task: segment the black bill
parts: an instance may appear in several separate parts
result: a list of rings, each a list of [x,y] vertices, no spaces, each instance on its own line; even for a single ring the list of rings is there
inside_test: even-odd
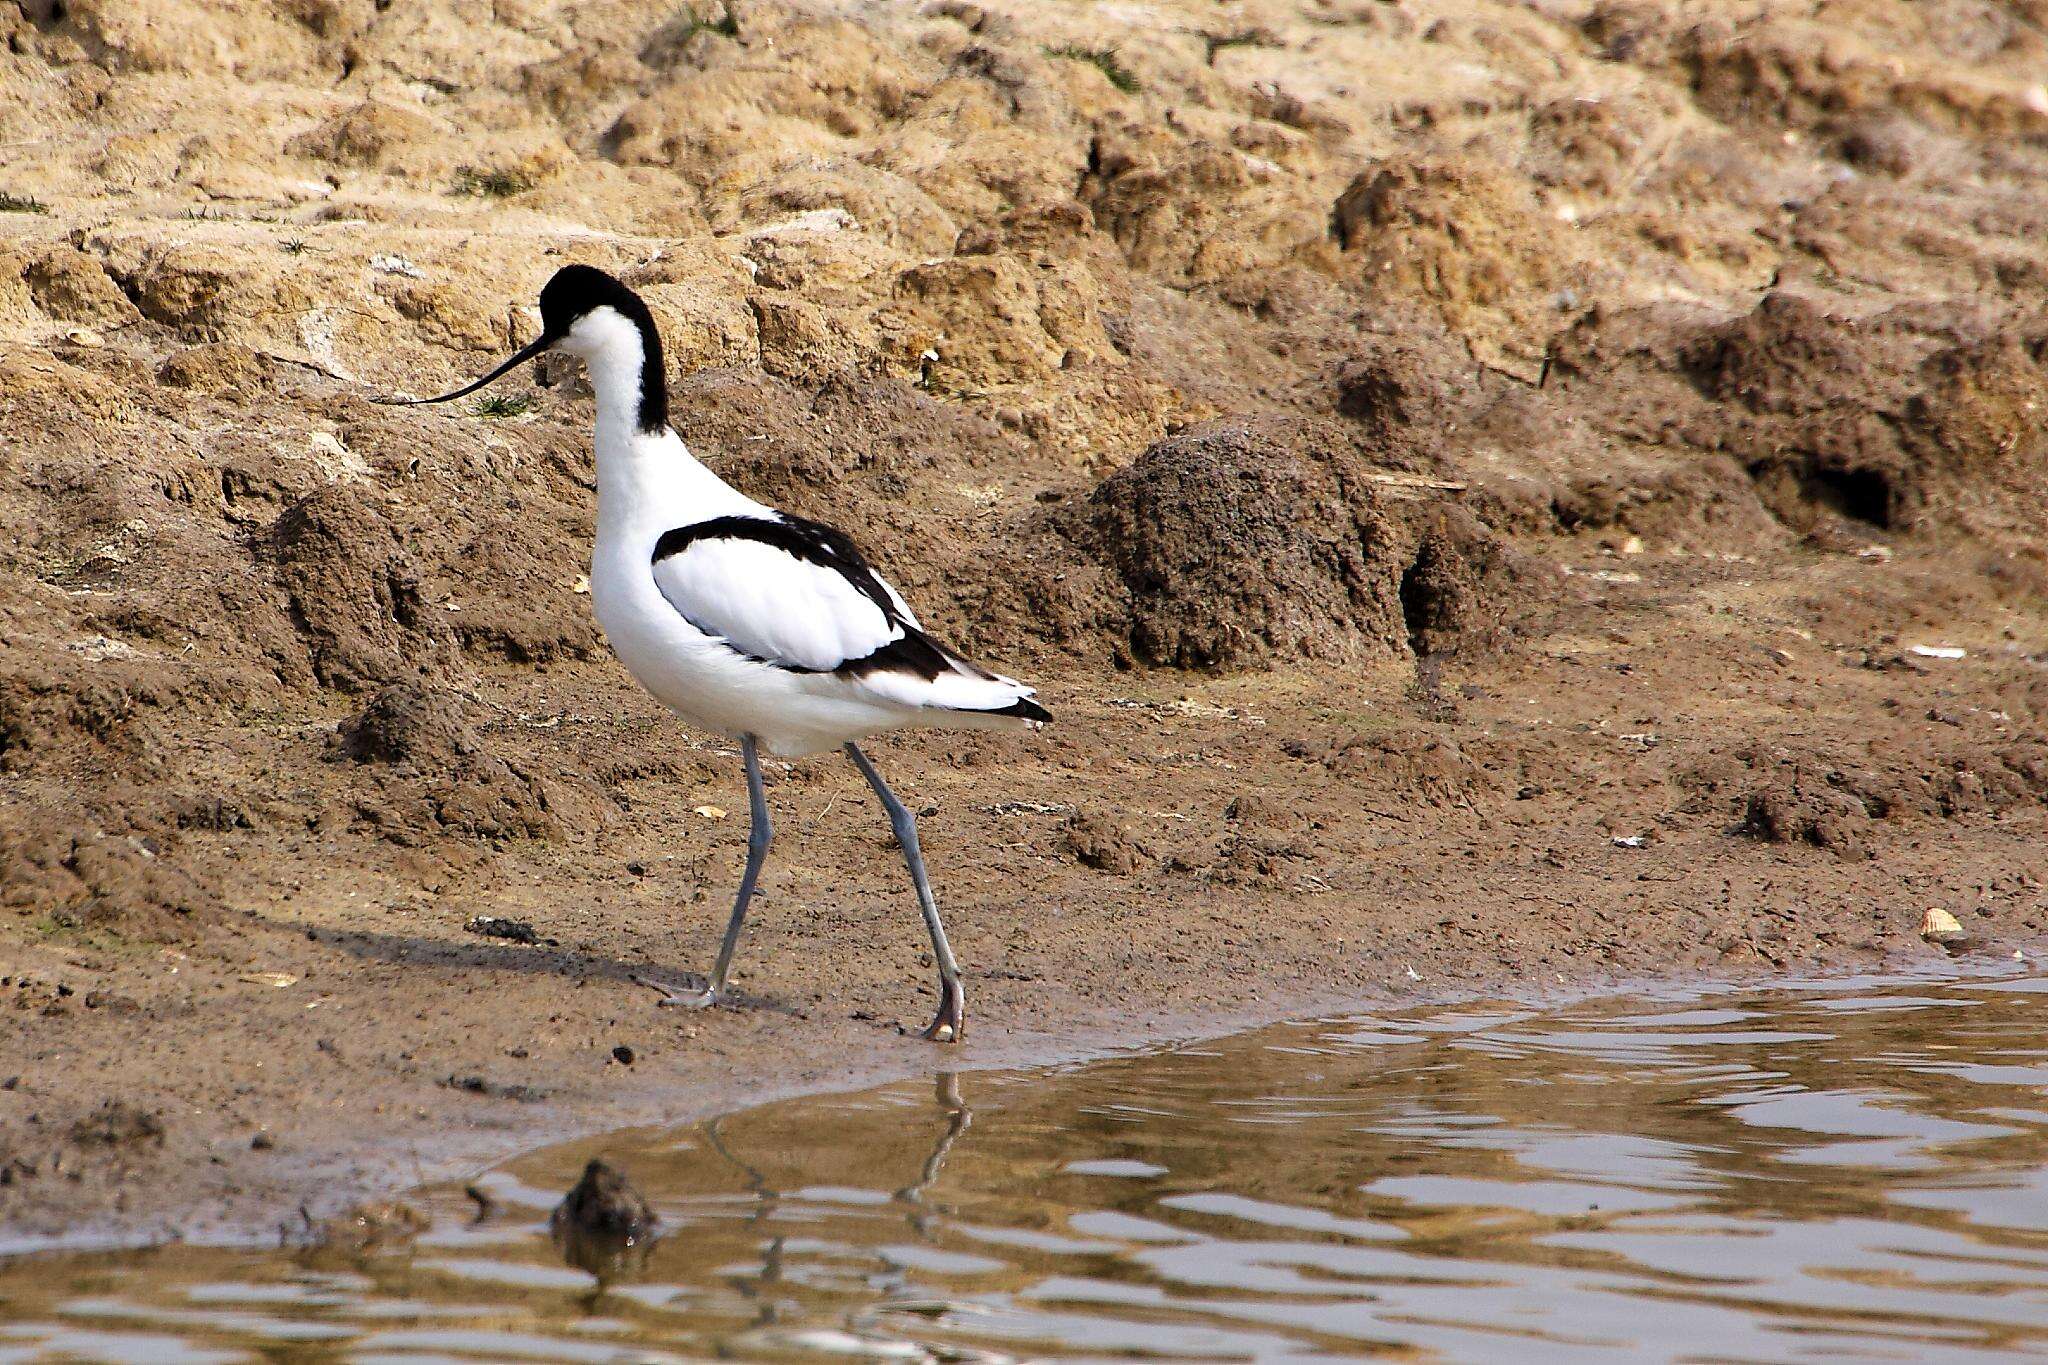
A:
[[[419,399],[380,398],[372,401],[387,405],[413,405],[439,403],[467,396],[488,385],[512,370],[546,352],[559,338],[544,334],[488,374],[464,387],[439,396]]]

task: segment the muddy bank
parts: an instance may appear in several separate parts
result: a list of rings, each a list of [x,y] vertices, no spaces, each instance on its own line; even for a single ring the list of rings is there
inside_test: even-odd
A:
[[[891,740],[877,755],[916,807],[971,990],[971,1062],[1405,994],[1864,964],[1914,952],[1928,907],[1954,911],[1988,952],[2028,947],[2042,932],[2044,503],[2043,38],[2022,12],[1972,3],[1707,12],[1673,4],[1179,5],[1050,13],[999,4],[622,4],[190,6],[83,0],[0,6],[0,960],[0,1225],[284,1218],[528,1141],[930,1064],[896,1026],[930,1012],[916,916],[880,816],[834,764],[771,773],[782,834],[740,964],[751,1008],[678,1019],[629,982],[707,963],[744,842],[735,755],[654,711],[605,653],[582,583],[594,513],[587,392],[570,365],[452,412],[371,404],[475,374],[531,335],[537,285],[570,259],[613,268],[643,290],[666,332],[678,428],[710,465],[750,493],[850,529],[943,637],[1039,685],[1061,724],[1037,738]]]
[[[1688,562],[1610,590],[1656,609],[1610,603],[1481,685],[1449,663],[1433,696],[1410,671],[1375,688],[1330,674],[1288,696],[1269,677],[1061,695],[1063,725],[1006,753],[917,738],[888,746],[893,768],[924,804],[926,841],[968,975],[971,1037],[947,1050],[907,1037],[933,1005],[920,928],[882,821],[843,764],[774,770],[769,791],[783,831],[739,965],[745,1008],[677,1016],[628,978],[703,969],[745,849],[737,821],[695,813],[742,808],[733,758],[676,743],[706,770],[696,781],[642,780],[642,818],[580,840],[523,836],[417,881],[416,844],[293,860],[270,820],[237,834],[208,874],[244,888],[250,904],[169,944],[51,933],[16,949],[9,981],[7,1222],[19,1233],[111,1226],[196,1235],[282,1226],[554,1137],[686,1118],[798,1090],[847,1086],[936,1067],[1033,1061],[1368,1002],[1573,990],[1647,977],[1748,977],[1934,958],[1916,931],[1928,905],[1958,913],[1977,953],[2034,952],[2046,934],[2044,814],[1996,721],[1960,699],[1987,685],[2015,695],[1988,626],[1962,634],[1990,656],[1949,662],[1750,634],[1803,599],[1841,600],[1869,583],[1758,584],[1726,566]],[[1865,735],[1871,716],[1906,713],[1934,744]],[[1695,614],[1706,627],[1685,647],[1650,624]],[[554,737],[556,730],[499,718],[476,734]],[[1841,567],[1904,587],[1913,564]],[[279,863],[298,869],[289,884],[260,880]],[[583,745],[618,721],[583,721]]]

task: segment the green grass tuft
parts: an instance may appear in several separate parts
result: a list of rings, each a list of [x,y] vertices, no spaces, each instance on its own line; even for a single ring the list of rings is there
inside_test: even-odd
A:
[[[1094,65],[1116,89],[1126,94],[1136,94],[1140,87],[1137,77],[1122,64],[1116,49],[1089,49],[1074,45],[1044,48],[1045,55],[1059,59],[1082,61]]]
[[[532,408],[533,400],[530,394],[494,395],[477,398],[471,405],[471,415],[487,418],[514,418],[524,414]]]
[[[0,191],[0,212],[7,212],[45,214],[49,212],[48,207],[36,198]]]
[[[35,941],[110,955],[133,957],[145,949],[145,945],[109,926],[88,924],[73,910],[57,910],[34,918],[27,928]]]
[[[509,198],[533,188],[532,181],[520,172],[463,166],[457,171],[453,190],[454,194],[488,198]]]

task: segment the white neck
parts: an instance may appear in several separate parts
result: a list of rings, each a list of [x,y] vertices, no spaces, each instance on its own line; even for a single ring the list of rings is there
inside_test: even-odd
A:
[[[564,349],[584,358],[595,395],[596,415],[594,440],[597,469],[599,535],[654,533],[711,517],[745,511],[757,506],[724,483],[690,453],[671,427],[650,433],[639,428],[644,354],[639,331],[632,323],[607,307],[578,321]]]
[[[576,322],[561,348],[584,359],[596,399],[597,440],[600,449],[637,434],[642,393],[643,344],[638,327],[610,307],[597,310]]]

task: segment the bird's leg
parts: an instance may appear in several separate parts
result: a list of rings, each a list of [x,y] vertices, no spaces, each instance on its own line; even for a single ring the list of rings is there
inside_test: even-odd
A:
[[[938,1041],[955,1041],[964,1036],[964,993],[957,964],[949,946],[928,880],[920,850],[914,817],[899,801],[864,753],[851,741],[844,746],[847,755],[869,783],[884,806],[907,863],[931,940],[940,979],[940,1001],[937,1014],[922,1036]]]
[[[707,988],[700,992],[686,992],[650,979],[634,978],[637,982],[662,993],[662,1006],[701,1008],[717,1003],[726,993],[728,974],[755,886],[772,840],[773,830],[757,753],[757,741],[751,734],[742,737],[742,750],[750,801],[750,823],[747,859],[737,896]]]

